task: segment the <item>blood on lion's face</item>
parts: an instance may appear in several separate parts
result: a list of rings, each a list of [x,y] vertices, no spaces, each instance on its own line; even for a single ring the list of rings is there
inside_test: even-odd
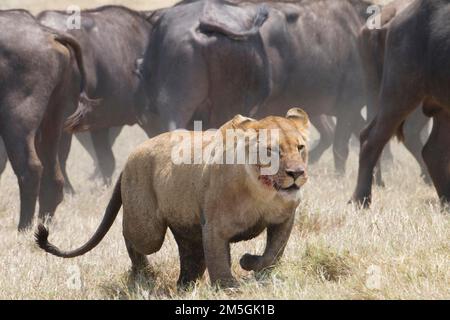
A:
[[[251,155],[251,150],[257,151],[256,164],[250,163],[246,164],[247,171],[261,190],[273,195],[278,195],[287,200],[298,200],[301,187],[306,183],[308,178],[307,173],[308,153],[307,140],[309,121],[306,114],[300,109],[295,108],[290,110],[285,118],[281,117],[268,117],[258,121],[252,119],[248,119],[240,122],[239,129],[256,133],[249,141],[246,145],[246,153]]]

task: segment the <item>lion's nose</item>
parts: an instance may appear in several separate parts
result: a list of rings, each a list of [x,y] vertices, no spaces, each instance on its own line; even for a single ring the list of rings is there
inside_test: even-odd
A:
[[[291,177],[295,180],[300,177],[304,175],[305,173],[305,168],[303,167],[298,167],[294,169],[286,169],[286,171],[287,175]]]

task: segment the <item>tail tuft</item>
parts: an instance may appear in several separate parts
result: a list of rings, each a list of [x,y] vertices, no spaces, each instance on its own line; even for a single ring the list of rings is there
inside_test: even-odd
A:
[[[49,233],[48,229],[41,223],[42,224],[39,224],[36,232],[35,233],[35,240],[37,245],[46,252],[59,257],[66,257],[66,254],[56,247],[50,243],[49,243],[48,239]]]
[[[35,233],[35,241],[38,246],[46,252],[61,258],[72,258],[80,256],[90,251],[98,245],[110,229],[122,205],[121,190],[121,176],[120,176],[114,189],[113,194],[105,212],[105,214],[99,226],[93,236],[83,245],[77,249],[69,251],[63,251],[48,241],[49,231],[42,223],[38,225],[37,231]]]
[[[41,223],[42,224],[39,224],[34,236],[35,236],[35,240],[38,246],[42,249],[46,251],[49,246],[48,238],[49,234],[49,232],[47,228]]]
[[[86,131],[90,129],[92,126],[86,123],[88,119],[88,115],[95,111],[94,109],[100,104],[101,100],[96,100],[90,99],[84,92],[80,95],[79,104],[77,110],[70,116],[66,120],[64,124],[64,130],[70,133]]]
[[[38,229],[35,233],[35,240],[38,246],[46,252],[59,257],[63,257],[64,253],[59,249],[50,243],[48,241],[49,231],[42,223],[38,225]]]

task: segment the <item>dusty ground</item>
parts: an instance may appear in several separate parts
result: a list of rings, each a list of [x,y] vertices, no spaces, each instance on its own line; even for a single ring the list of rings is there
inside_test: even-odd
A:
[[[217,292],[210,289],[206,277],[186,292],[177,292],[175,284],[178,274],[178,259],[176,245],[170,233],[161,251],[149,258],[157,273],[156,278],[132,283],[128,276],[129,261],[121,234],[121,217],[115,224],[105,239],[96,249],[82,257],[71,260],[63,260],[44,253],[34,245],[31,233],[18,235],[16,231],[19,207],[17,183],[9,165],[0,182],[0,267],[0,299],[213,299],[217,298],[234,299],[328,299],[450,299],[450,212],[440,208],[434,190],[420,180],[418,166],[402,146],[394,144],[395,164],[385,172],[386,189],[374,189],[374,204],[371,210],[357,210],[346,204],[353,190],[357,166],[357,150],[352,151],[346,176],[338,179],[333,174],[331,151],[327,152],[319,164],[310,167],[310,179],[304,191],[303,202],[298,211],[297,221],[281,265],[268,277],[258,280],[251,274],[240,269],[238,262],[241,255],[247,252],[261,252],[264,246],[265,236],[232,246],[233,271],[242,283],[241,291],[235,293]],[[80,145],[75,143],[69,161],[69,172],[78,194],[67,197],[58,210],[56,218],[51,227],[51,240],[62,248],[72,248],[81,244],[90,237],[100,221],[111,193],[110,189],[88,179],[93,169],[92,162]],[[146,139],[139,127],[125,128],[114,148],[120,170],[133,146]],[[32,3],[31,9],[37,11],[50,6],[42,1],[3,1],[0,8],[20,4],[24,6]],[[149,8],[168,1],[127,1],[136,8]],[[64,7],[63,1],[54,1],[56,7]],[[92,1],[67,1],[92,5]]]

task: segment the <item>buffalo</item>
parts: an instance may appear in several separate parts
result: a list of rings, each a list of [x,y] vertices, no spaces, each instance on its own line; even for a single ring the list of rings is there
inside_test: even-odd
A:
[[[372,120],[375,116],[378,109],[376,105],[382,79],[385,45],[386,37],[389,26],[395,16],[399,14],[411,4],[413,0],[394,0],[382,8],[380,12],[372,18],[377,19],[380,25],[375,28],[368,25],[364,26],[360,33],[358,40],[360,53],[365,72],[365,78],[367,97],[368,120]],[[401,136],[405,146],[415,158],[421,168],[422,176],[428,184],[430,179],[424,162],[421,153],[424,143],[422,141],[420,134],[423,129],[427,127],[429,120],[422,112],[419,108],[412,113],[405,123],[404,128],[404,140]],[[390,155],[389,144],[386,144],[387,151]]]
[[[375,118],[361,134],[361,147],[359,161],[359,170],[356,188],[352,200],[359,205],[369,206],[371,202],[371,186],[373,169],[384,146],[394,134],[402,137],[402,125],[408,116],[421,105],[425,114],[433,118],[433,126],[431,134],[422,151],[423,158],[427,167],[439,197],[445,202],[450,201],[450,67],[449,57],[450,53],[450,1],[436,0],[416,0],[389,23],[386,35],[386,47],[384,57],[382,79],[377,102],[379,104]]]
[[[62,201],[64,180],[59,164],[58,153],[64,120],[70,113],[74,112],[79,102],[87,106],[91,103],[86,94],[86,78],[80,46],[77,41],[70,36],[40,25],[31,14],[23,10],[0,11],[0,95],[0,132],[6,151],[18,180],[20,192],[20,218],[18,228],[21,231],[31,226],[35,210],[36,202],[39,196],[39,218],[52,217],[58,205]]]

